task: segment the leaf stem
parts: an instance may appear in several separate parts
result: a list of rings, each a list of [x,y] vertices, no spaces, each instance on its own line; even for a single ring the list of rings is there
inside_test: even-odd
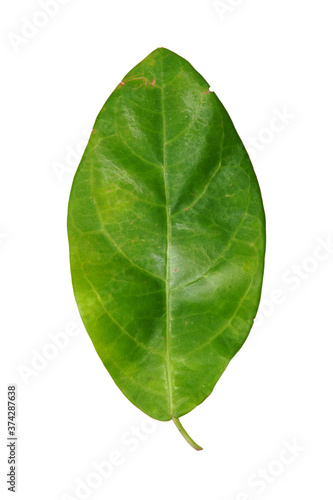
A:
[[[172,419],[176,426],[179,431],[184,438],[195,450],[199,451],[203,449],[203,448],[196,443],[194,441],[188,434],[180,422],[178,418],[174,417],[172,417]]]

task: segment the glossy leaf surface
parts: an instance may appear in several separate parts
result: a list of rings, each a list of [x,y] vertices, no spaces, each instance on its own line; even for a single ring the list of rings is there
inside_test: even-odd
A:
[[[224,107],[205,81],[187,61],[167,49],[157,49],[127,75],[110,96],[97,118],[92,135],[74,179],[69,203],[68,226],[72,280],[77,304],[84,323],[98,354],[117,385],[133,404],[155,419],[168,420],[187,414],[208,396],[228,364],[247,338],[259,304],[264,264],[265,222],[260,190],[247,153]]]

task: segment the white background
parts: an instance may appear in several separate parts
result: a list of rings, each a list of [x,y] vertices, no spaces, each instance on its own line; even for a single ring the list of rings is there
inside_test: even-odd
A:
[[[224,0],[218,5],[209,0],[125,0],[63,0],[51,17],[45,14],[38,0],[18,0],[1,4],[1,172],[0,199],[1,337],[0,466],[1,498],[13,498],[6,490],[7,457],[6,440],[6,387],[10,382],[18,385],[18,481],[16,498],[20,500],[130,499],[256,500],[332,498],[333,345],[332,332],[333,287],[332,50],[332,2],[328,0]],[[127,401],[106,372],[81,324],[71,288],[66,229],[67,200],[79,155],[72,153],[82,148],[96,116],[109,94],[133,66],[160,45],[169,48],[189,60],[210,84],[228,110],[243,141],[250,149],[262,191],[267,217],[267,256],[262,301],[258,318],[246,344],[230,364],[209,399],[182,420],[185,428],[205,450],[196,453],[182,438],[172,423],[154,422]],[[104,463],[105,479],[96,474],[96,465],[114,460],[113,471]],[[54,334],[61,333],[62,348],[56,348]],[[74,322],[76,336],[67,335]]]

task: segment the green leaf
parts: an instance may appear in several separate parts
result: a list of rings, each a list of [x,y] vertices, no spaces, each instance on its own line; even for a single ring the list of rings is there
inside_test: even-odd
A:
[[[248,155],[224,107],[203,78],[188,62],[171,51],[161,48],[156,50],[127,74],[111,95],[101,110],[73,182],[68,208],[68,228],[72,279],[76,300],[84,324],[97,352],[114,381],[131,402],[151,417],[164,421],[172,419],[189,443],[199,449],[182,427],[178,419],[199,405],[211,392],[230,361],[246,340],[258,307],[263,276],[265,241],[265,219],[259,187]]]

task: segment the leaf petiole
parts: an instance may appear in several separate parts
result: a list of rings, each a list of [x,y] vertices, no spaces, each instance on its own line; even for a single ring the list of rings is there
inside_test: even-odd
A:
[[[179,431],[184,438],[195,450],[199,451],[203,449],[203,448],[196,443],[194,441],[188,434],[180,422],[178,418],[174,417],[172,417],[172,419],[176,426]]]

